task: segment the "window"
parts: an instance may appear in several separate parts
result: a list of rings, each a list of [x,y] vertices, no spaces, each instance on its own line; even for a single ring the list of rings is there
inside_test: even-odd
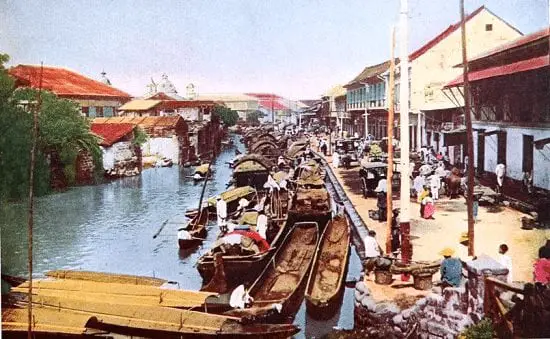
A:
[[[90,106],[89,109],[89,115],[87,115],[91,118],[95,118],[96,116],[96,107],[92,106]]]
[[[534,137],[531,135],[523,135],[523,159],[522,168],[523,172],[532,172],[533,168],[533,149]]]
[[[485,26],[485,30],[488,31],[492,31],[493,29],[493,25],[491,24],[486,24]]]
[[[112,117],[113,115],[113,107],[104,107],[103,109],[103,113],[104,117]]]
[[[102,106],[98,106],[96,109],[96,113],[97,117],[103,117],[103,108]]]
[[[89,108],[87,107],[81,107],[81,112],[84,116],[88,117],[89,115]]]

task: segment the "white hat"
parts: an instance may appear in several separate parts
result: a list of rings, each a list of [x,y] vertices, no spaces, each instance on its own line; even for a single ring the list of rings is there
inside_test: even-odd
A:
[[[379,180],[378,185],[374,191],[377,192],[387,192],[387,180],[384,178]]]

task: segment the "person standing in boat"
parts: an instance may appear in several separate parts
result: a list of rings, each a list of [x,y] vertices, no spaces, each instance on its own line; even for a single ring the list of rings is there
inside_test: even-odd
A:
[[[256,225],[256,230],[262,238],[267,240],[268,219],[263,210],[260,210],[258,214]]]
[[[220,197],[222,196],[217,196],[216,208],[217,214],[217,221],[218,225],[220,228],[220,230],[224,231],[226,230],[227,222],[227,203]]]

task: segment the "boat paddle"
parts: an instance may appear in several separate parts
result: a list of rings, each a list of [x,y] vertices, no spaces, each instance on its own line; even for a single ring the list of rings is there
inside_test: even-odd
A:
[[[169,219],[166,219],[162,224],[157,232],[153,235],[153,239],[156,239],[166,225],[167,224],[168,224]]]

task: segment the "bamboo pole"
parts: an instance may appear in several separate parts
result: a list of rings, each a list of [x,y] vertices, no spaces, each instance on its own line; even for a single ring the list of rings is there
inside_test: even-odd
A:
[[[468,72],[467,47],[464,6],[464,0],[460,0],[461,29],[462,47],[463,70],[464,90],[464,111],[466,127],[468,159],[467,169],[468,173],[467,192],[467,205],[468,227],[468,256],[475,256],[474,243],[475,245],[474,236],[473,200],[474,175],[473,166],[474,158],[473,151],[473,136],[470,103],[470,96]]]
[[[33,336],[32,331],[33,316],[32,311],[32,300],[33,250],[33,237],[34,215],[34,174],[36,158],[36,153],[38,133],[38,114],[41,109],[41,96],[43,72],[43,63],[41,63],[40,77],[39,84],[39,89],[37,95],[37,104],[33,111],[32,143],[31,147],[30,156],[29,185],[29,197],[28,220],[28,262],[29,278],[28,297],[29,301],[28,306],[28,320],[27,335],[28,339],[32,339]]]
[[[395,66],[394,56],[395,36],[395,28],[392,26],[391,35],[391,54],[389,72],[388,112],[388,122],[387,126],[388,144],[388,157],[387,180],[387,219],[386,242],[386,253],[391,253],[392,249],[391,242],[392,236],[393,198],[392,182],[393,172],[393,131],[394,109],[394,86],[395,76],[394,72]]]

